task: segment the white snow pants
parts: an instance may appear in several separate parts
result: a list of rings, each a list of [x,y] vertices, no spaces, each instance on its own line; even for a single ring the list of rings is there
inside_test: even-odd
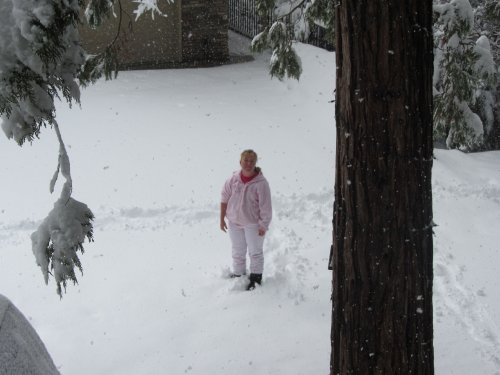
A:
[[[250,261],[250,273],[262,274],[263,272],[264,261],[263,248],[264,236],[259,236],[258,231],[258,224],[252,224],[242,227],[230,222],[228,224],[229,233],[232,245],[233,273],[241,275],[246,273],[246,254],[248,249]]]

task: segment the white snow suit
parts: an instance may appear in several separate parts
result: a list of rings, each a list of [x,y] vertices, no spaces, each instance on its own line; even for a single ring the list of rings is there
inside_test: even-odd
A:
[[[267,181],[261,172],[249,182],[245,184],[241,179],[239,170],[233,174],[226,182],[222,190],[221,199],[221,203],[227,203],[226,216],[229,222],[228,225],[230,238],[232,243],[233,271],[236,274],[246,274],[246,254],[248,249],[250,260],[250,273],[262,274],[264,263],[263,248],[264,236],[258,236],[259,229],[263,229],[267,231],[272,218],[272,209],[270,189]]]

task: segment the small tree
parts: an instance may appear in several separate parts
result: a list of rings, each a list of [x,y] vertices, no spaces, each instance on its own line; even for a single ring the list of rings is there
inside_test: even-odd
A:
[[[490,119],[494,104],[489,94],[495,79],[496,70],[487,39],[484,35],[475,42],[473,35],[474,16],[472,8],[468,0],[453,0],[448,3],[434,5],[434,11],[437,16],[434,27],[435,43],[434,77],[433,82],[435,90],[434,128],[436,138],[445,141],[448,148],[458,148],[464,150],[475,150],[481,148],[484,142],[485,135],[492,127]]]

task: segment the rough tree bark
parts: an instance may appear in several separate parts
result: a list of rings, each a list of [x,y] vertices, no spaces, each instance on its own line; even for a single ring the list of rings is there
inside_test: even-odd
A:
[[[333,242],[331,264],[333,271],[333,291],[331,375],[380,374],[386,375],[433,374],[433,319],[432,296],[433,265],[431,171],[433,146],[432,133],[432,0],[336,0],[336,38],[337,92],[336,107],[337,143]]]

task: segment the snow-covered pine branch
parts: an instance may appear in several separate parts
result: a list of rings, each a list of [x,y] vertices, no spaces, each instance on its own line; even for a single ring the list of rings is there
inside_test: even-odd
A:
[[[83,273],[81,262],[77,254],[78,251],[84,252],[83,243],[86,237],[89,241],[93,241],[93,229],[92,222],[94,216],[90,209],[83,203],[79,202],[71,197],[72,191],[72,182],[69,158],[57,123],[54,119],[53,124],[59,143],[59,156],[56,171],[50,183],[50,193],[54,191],[59,174],[66,178],[59,198],[54,205],[53,209],[43,221],[35,232],[31,236],[33,253],[37,263],[41,268],[45,281],[47,285],[51,271],[55,279],[59,296],[62,298],[62,287],[66,290],[67,280],[77,283],[75,271],[75,266]]]
[[[310,25],[316,22],[327,26],[327,37],[333,37],[333,14],[334,6],[332,2],[327,0],[257,0],[256,7],[259,18],[264,23],[262,32],[254,37],[251,44],[252,51],[261,52],[267,48],[271,48],[272,56],[270,62],[270,73],[281,80],[285,77],[299,79],[302,72],[301,62],[293,47],[294,41],[303,41],[308,38],[310,31]],[[270,17],[272,22],[268,23]]]
[[[79,102],[80,94],[76,80],[79,71],[85,60],[85,54],[79,43],[77,25],[79,17],[79,8],[78,1],[29,0],[5,0],[0,3],[0,113],[2,117],[2,128],[8,138],[12,138],[20,144],[27,140],[31,141],[39,135],[41,127],[52,123],[55,116],[54,99],[62,95],[70,104],[74,101]]]
[[[439,16],[435,25],[435,69],[433,82],[435,102],[434,117],[435,135],[437,139],[444,140],[448,148],[457,148],[469,151],[479,149],[483,144],[485,136],[489,129],[485,122],[492,112],[490,96],[486,92],[490,90],[496,76],[496,68],[492,58],[487,38],[483,36],[476,41],[473,36],[474,12],[468,0],[452,0],[447,3],[434,4],[434,12]]]
[[[484,48],[489,49],[493,58],[497,71],[495,75],[497,77],[496,82],[493,82],[490,89],[482,91],[479,97],[479,101],[486,104],[481,107],[482,113],[479,115],[485,120],[485,142],[484,147],[487,149],[500,149],[500,105],[497,103],[500,98],[500,83],[498,77],[498,68],[500,65],[500,2],[497,0],[482,0],[475,10],[475,32],[479,37],[477,45],[480,46],[484,44],[481,40],[483,36],[487,37],[488,43]]]
[[[45,282],[47,285],[51,269],[57,285],[57,292],[62,298],[62,291],[61,284],[66,290],[67,280],[77,283],[75,272],[75,266],[83,273],[82,265],[76,251],[84,252],[83,243],[86,236],[89,241],[93,241],[93,229],[92,222],[94,215],[86,205],[71,198],[72,188],[72,183],[69,158],[57,124],[54,120],[54,125],[60,145],[58,166],[50,185],[50,191],[53,192],[59,173],[66,179],[59,198],[54,205],[54,208],[42,222],[37,230],[31,235],[33,252],[35,256],[37,264],[41,267]]]
[[[270,61],[270,71],[271,75],[282,79],[286,74],[288,78],[294,78],[298,80],[302,71],[301,62],[300,58],[296,53],[292,46],[292,41],[289,39],[288,34],[287,25],[281,21],[277,21],[272,24],[269,30],[267,41],[272,49],[272,55]]]

